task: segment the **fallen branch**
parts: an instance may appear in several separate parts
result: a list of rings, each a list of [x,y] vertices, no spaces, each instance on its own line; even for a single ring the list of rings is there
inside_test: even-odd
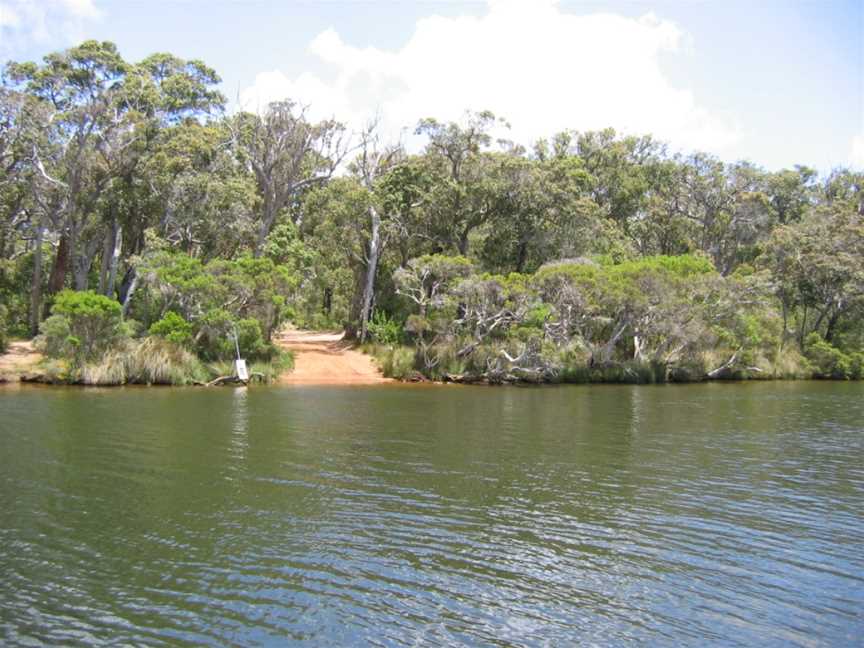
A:
[[[207,387],[228,384],[234,384],[239,383],[246,385],[252,381],[252,378],[257,378],[261,382],[265,382],[266,378],[265,375],[259,372],[251,372],[249,375],[249,380],[244,381],[235,375],[220,376],[206,383],[202,384]]]
[[[713,378],[720,374],[734,365],[737,360],[739,354],[742,349],[740,348],[733,353],[733,354],[725,363],[711,371],[710,371],[705,375],[709,378]]]

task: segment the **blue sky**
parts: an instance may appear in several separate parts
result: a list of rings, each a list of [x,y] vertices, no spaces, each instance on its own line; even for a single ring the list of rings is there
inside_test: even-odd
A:
[[[707,150],[727,160],[747,159],[771,169],[806,163],[823,171],[842,165],[864,166],[864,3],[852,1],[797,2],[720,0],[534,1],[447,2],[339,1],[56,0],[44,1],[0,0],[0,57],[31,60],[87,37],[116,41],[125,57],[135,61],[154,51],[169,51],[185,58],[201,58],[219,72],[232,105],[255,110],[270,100],[289,96],[310,105],[314,114],[348,119],[356,128],[376,113],[391,138],[423,116],[458,119],[466,109],[492,109],[511,122],[510,137],[526,142],[564,128],[585,129],[611,126],[625,132],[649,132],[668,142],[673,150]]]

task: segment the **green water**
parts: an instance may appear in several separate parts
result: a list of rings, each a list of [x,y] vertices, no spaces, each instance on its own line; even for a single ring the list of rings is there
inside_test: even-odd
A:
[[[290,641],[319,645],[679,645],[840,646],[862,644],[864,624],[864,383],[805,383],[533,388],[374,388],[126,389],[0,388],[0,640],[2,644],[282,645]]]

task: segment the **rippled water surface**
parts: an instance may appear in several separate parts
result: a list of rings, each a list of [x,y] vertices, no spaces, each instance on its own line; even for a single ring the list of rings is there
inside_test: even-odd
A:
[[[649,387],[475,388],[305,388],[88,390],[14,387],[0,390],[0,644],[144,644],[279,645],[291,640],[317,645],[803,645],[861,645],[864,633],[864,384],[788,383]]]

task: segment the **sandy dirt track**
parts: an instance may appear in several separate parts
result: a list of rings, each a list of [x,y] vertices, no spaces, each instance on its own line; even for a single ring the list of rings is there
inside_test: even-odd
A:
[[[382,375],[372,358],[352,348],[351,344],[344,340],[344,332],[320,332],[297,330],[286,330],[275,336],[274,341],[283,348],[293,351],[295,355],[295,365],[293,371],[284,374],[280,379],[280,384],[307,385],[367,385],[393,382]]]

